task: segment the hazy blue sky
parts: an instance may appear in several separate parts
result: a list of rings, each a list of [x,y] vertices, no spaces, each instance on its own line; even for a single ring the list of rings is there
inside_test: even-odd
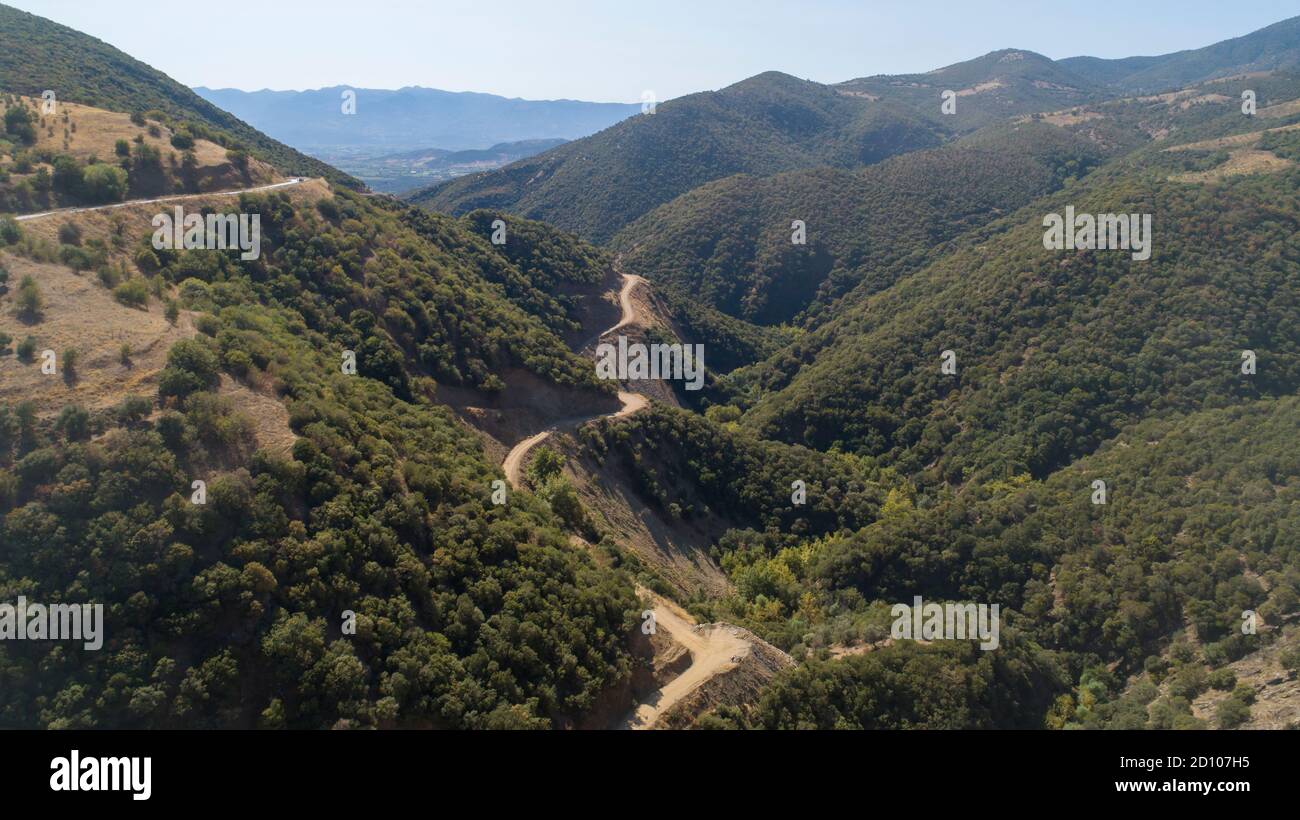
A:
[[[886,2],[735,0],[524,0],[475,0],[468,2],[377,0],[224,0],[218,3],[162,3],[144,13],[130,3],[95,0],[3,0],[100,38],[191,86],[296,89],[344,85],[386,88],[414,85],[525,97],[637,102],[645,89],[662,99],[724,86],[770,68],[828,83],[871,74],[922,72],[1007,47],[1025,48],[1056,58],[1087,54],[1104,57],[1157,54],[1202,46],[1241,35],[1300,12],[1296,0],[1150,0],[1059,2],[1048,0],[977,0]]]

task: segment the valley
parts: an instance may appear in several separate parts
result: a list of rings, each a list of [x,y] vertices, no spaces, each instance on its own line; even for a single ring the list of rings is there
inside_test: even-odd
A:
[[[104,603],[106,640],[94,653],[40,641],[0,642],[0,726],[27,729],[976,729],[1296,729],[1300,584],[1300,17],[1179,53],[1111,60],[1003,48],[931,71],[817,82],[774,70],[649,106],[362,88],[356,116],[337,110],[345,85],[304,92],[191,89],[100,40],[4,5],[0,9],[0,597]],[[946,612],[994,612],[993,640],[895,631],[895,607],[924,599]],[[240,234],[239,244],[182,240],[187,213]]]

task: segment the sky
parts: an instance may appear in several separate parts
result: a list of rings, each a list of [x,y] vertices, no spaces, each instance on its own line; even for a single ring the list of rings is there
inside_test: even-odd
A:
[[[140,15],[128,4],[95,0],[3,0],[11,5],[98,37],[189,86],[289,89],[330,87],[389,88],[417,85],[455,91],[478,91],[523,98],[639,102],[646,90],[660,100],[721,87],[770,69],[825,83],[869,75],[924,72],[1003,48],[1029,49],[1056,59],[1084,54],[1108,58],[1169,53],[1239,36],[1300,13],[1296,0],[1087,0],[1075,3],[1046,0],[912,0],[905,2],[730,0],[362,0],[223,0],[219,3],[164,5],[173,10],[164,26],[156,14]]]

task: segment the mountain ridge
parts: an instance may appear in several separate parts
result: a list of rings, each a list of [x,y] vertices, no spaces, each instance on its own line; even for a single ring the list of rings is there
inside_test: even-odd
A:
[[[129,113],[155,109],[180,120],[193,120],[228,133],[237,140],[247,142],[249,150],[287,173],[326,177],[354,188],[362,186],[357,180],[270,137],[204,99],[171,78],[102,41],[40,17],[0,3],[0,38],[6,47],[0,50],[0,87],[5,91],[40,98],[45,90],[55,90],[58,99]]]
[[[478,208],[495,208],[545,220],[597,242],[607,242],[625,226],[664,202],[697,186],[737,173],[770,174],[822,165],[846,167],[868,165],[893,155],[930,147],[1014,117],[1064,110],[1118,95],[1125,82],[1179,86],[1263,63],[1279,68],[1300,64],[1300,20],[1299,16],[1222,43],[1161,57],[1131,58],[1116,63],[1089,57],[1056,61],[1025,49],[1001,49],[921,74],[872,76],[823,85],[776,71],[763,72],[714,91],[702,91],[660,104],[655,115],[634,117],[597,134],[491,172],[459,178],[408,194],[410,202],[459,215]],[[955,112],[942,111],[942,92],[954,93]],[[829,93],[853,100],[851,105],[836,106],[825,102]]]
[[[500,143],[537,139],[574,139],[599,131],[639,111],[640,104],[602,103],[573,100],[529,100],[479,92],[454,92],[420,86],[406,86],[399,89],[374,89],[338,85],[299,91],[262,90],[251,92],[238,89],[198,86],[193,89],[197,95],[237,115],[274,137],[315,153],[341,148],[398,151],[434,147],[450,150],[469,150]],[[340,109],[343,92],[354,92],[357,114],[343,117]]]

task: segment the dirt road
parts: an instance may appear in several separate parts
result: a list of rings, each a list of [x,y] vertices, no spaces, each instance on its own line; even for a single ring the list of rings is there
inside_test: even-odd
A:
[[[518,490],[524,460],[529,452],[554,432],[573,429],[586,422],[602,416],[594,415],[570,418],[557,422],[546,429],[520,441],[509,451],[503,463],[503,469],[510,486]],[[620,292],[621,319],[618,323],[594,337],[584,348],[598,340],[635,322],[639,319],[631,298],[633,288],[646,282],[642,277],[632,274],[620,273],[624,280]],[[648,406],[648,399],[638,394],[620,391],[618,397],[622,405],[618,411],[607,415],[611,418],[621,418],[635,413]]]
[[[689,616],[670,602],[644,588],[638,588],[639,593],[651,600],[657,629],[665,630],[673,639],[684,646],[690,653],[692,663],[684,672],[647,698],[628,715],[619,727],[623,729],[652,729],[657,720],[684,697],[716,675],[734,668],[751,650],[751,644],[723,629],[701,629],[692,623]]]
[[[130,200],[101,206],[73,207],[15,217],[15,221],[27,221],[60,214],[72,214],[86,212],[121,208],[135,205],[161,203],[217,196],[233,196],[241,194],[277,189],[302,183],[307,179],[298,177],[283,182],[250,188],[226,191],[216,191],[207,193],[178,195],[147,199]]]
[[[573,429],[586,422],[602,416],[583,416],[563,420],[542,431],[519,442],[511,449],[503,463],[503,469],[511,486],[517,489],[519,487],[523,461],[530,450],[555,432]],[[620,391],[618,396],[623,406],[614,413],[607,415],[611,418],[621,418],[639,411],[648,405],[647,398],[638,394]]]
[[[623,279],[619,295],[619,301],[621,312],[621,316],[618,323],[592,337],[581,346],[578,350],[584,350],[594,345],[603,338],[612,334],[635,322],[640,318],[637,314],[631,296],[634,289],[639,285],[648,285],[647,281],[642,276],[622,272],[620,263],[617,259],[614,264],[614,268]]]
[[[618,726],[624,729],[651,729],[663,714],[710,679],[733,668],[752,651],[752,644],[723,628],[697,627],[686,613],[669,601],[644,588],[637,591],[652,602],[657,628],[662,629],[690,652],[691,665],[682,673],[642,702]],[[574,428],[598,416],[586,416],[562,421],[521,441],[510,450],[503,464],[503,469],[511,486],[518,489],[524,460],[530,451],[557,430]],[[647,283],[641,276],[619,272],[624,281],[619,294],[621,317],[618,323],[594,337],[582,347],[585,348],[639,320],[632,296],[634,288]],[[622,408],[608,417],[615,418],[628,416],[648,406],[647,398],[639,394],[619,391]]]

